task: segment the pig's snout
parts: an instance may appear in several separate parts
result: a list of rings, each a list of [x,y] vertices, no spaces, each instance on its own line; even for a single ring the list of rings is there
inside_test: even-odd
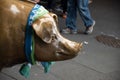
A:
[[[81,49],[82,47],[82,43],[73,42],[69,42],[66,46],[67,50],[68,48],[68,53],[69,55],[73,55],[74,56],[75,55],[76,56]]]
[[[63,50],[61,54],[68,55],[66,56],[71,56],[71,58],[77,56],[77,55],[81,49],[82,48],[82,44],[84,43],[79,43],[67,40],[67,41],[62,44],[62,50]]]

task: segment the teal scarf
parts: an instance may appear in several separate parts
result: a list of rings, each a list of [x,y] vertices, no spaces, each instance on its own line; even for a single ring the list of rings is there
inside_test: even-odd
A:
[[[37,4],[33,7],[33,8],[29,15],[26,27],[25,40],[25,54],[27,59],[27,63],[22,65],[22,66],[19,72],[20,72],[20,74],[27,78],[28,76],[29,78],[31,66],[37,63],[36,62],[36,61],[34,57],[34,49],[35,45],[34,36],[34,32],[31,25],[32,25],[33,21],[34,21],[39,18],[39,17],[44,15],[48,13],[48,12],[44,7]],[[44,68],[44,72],[46,73],[50,70],[50,66],[55,62],[41,62],[41,63]]]

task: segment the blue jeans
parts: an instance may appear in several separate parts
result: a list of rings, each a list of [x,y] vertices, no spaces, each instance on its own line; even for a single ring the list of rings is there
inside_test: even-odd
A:
[[[90,12],[88,6],[88,0],[68,0],[67,11],[68,15],[67,13],[66,25],[67,27],[73,29],[73,30],[77,30],[76,24],[77,12],[77,8],[78,10],[78,11],[82,20],[84,23],[85,27],[90,27],[93,23],[93,19],[91,17]]]

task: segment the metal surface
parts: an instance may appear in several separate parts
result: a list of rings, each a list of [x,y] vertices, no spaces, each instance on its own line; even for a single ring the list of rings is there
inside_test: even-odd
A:
[[[104,34],[100,35],[99,35],[95,37],[97,41],[106,45],[111,46],[116,48],[120,48],[120,39],[117,38],[113,36],[103,35]]]

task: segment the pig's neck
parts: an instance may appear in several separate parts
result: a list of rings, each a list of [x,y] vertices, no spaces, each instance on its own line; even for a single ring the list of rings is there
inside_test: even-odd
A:
[[[27,20],[29,14],[31,10],[34,5],[34,4],[26,2],[21,1],[19,0],[1,0],[1,2],[5,3],[0,5],[1,12],[0,12],[1,14],[0,13],[0,18],[2,18],[0,22],[1,26],[0,25],[1,29],[1,33],[3,34],[0,34],[1,37],[5,38],[5,40],[1,39],[0,40],[0,44],[3,44],[4,42],[4,45],[0,45],[1,50],[0,48],[1,54],[2,56],[0,58],[1,62],[0,64],[1,68],[4,64],[4,66],[11,66],[17,64],[22,63],[26,61],[24,50],[24,45],[25,31]],[[1,13],[2,12],[3,12],[5,13]]]

